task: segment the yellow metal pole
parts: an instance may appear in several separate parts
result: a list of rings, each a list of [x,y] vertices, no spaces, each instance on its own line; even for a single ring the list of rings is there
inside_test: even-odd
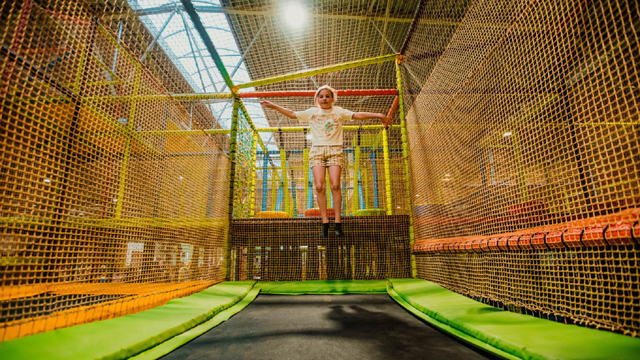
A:
[[[415,238],[413,216],[414,209],[411,195],[410,182],[410,174],[408,154],[409,149],[408,146],[408,137],[405,112],[404,107],[402,81],[400,62],[400,60],[396,60],[396,73],[399,105],[398,109],[399,115],[401,121],[402,141],[404,165],[406,200],[407,212],[409,216],[409,225],[410,247],[412,248],[415,242]],[[415,255],[411,254],[411,259],[412,277],[417,277],[417,267]]]
[[[385,127],[382,131],[383,143],[384,168],[385,178],[385,187],[387,211],[387,215],[393,215],[392,192],[392,188],[390,170],[389,150],[388,141],[388,131]]]
[[[125,145],[125,148],[123,156],[123,161],[120,174],[118,193],[116,208],[115,219],[121,219],[126,185],[126,178],[128,170],[128,165],[131,148],[131,138],[127,138]],[[132,102],[130,107],[129,118],[127,121],[127,126],[130,130],[134,130],[134,126],[136,107],[136,102]],[[138,92],[141,79],[141,66],[137,65],[136,70],[135,79],[133,91],[135,96]]]
[[[369,181],[368,170],[365,165],[365,167],[362,171],[364,186],[364,192],[365,190],[364,199],[365,207],[366,209],[370,209],[369,194]]]
[[[257,139],[258,135],[255,131],[253,134],[252,149],[252,155],[251,162],[250,166],[252,175],[251,186],[251,192],[249,197],[250,201],[250,217],[255,217],[255,196],[256,174],[256,170],[257,170],[255,166],[257,157],[257,146],[258,148]]]
[[[288,203],[288,182],[286,156],[286,152],[284,149],[280,149],[281,166],[282,170],[283,202],[283,211],[288,213],[289,208]]]
[[[232,93],[205,93],[203,94],[166,94],[144,95],[114,96],[101,96],[87,97],[82,101],[91,102],[111,103],[137,101],[168,101],[172,100],[181,101],[206,100],[213,99],[232,99]]]
[[[224,244],[225,248],[225,259],[226,259],[224,268],[225,270],[224,278],[229,280],[232,270],[231,268],[232,262],[230,261],[231,257],[231,239],[232,223],[235,207],[235,197],[236,191],[235,184],[237,153],[237,135],[239,119],[239,102],[234,99],[232,111],[231,126],[231,131],[229,143],[229,161],[230,165],[229,170],[229,189],[228,206],[227,223],[228,227],[225,233],[226,236]]]
[[[293,80],[305,77],[308,77],[320,74],[344,70],[358,67],[392,61],[399,57],[401,55],[393,54],[388,55],[365,59],[314,69],[288,74],[254,81],[241,84],[231,89],[235,93],[242,88],[256,87],[276,83]]]
[[[309,165],[309,160],[310,162],[309,155],[309,149],[305,148],[304,150],[303,148],[303,159],[304,167],[303,165],[304,183],[304,208],[307,209],[309,186],[309,170],[310,172]]]
[[[410,222],[410,228],[409,226],[411,245],[413,246],[415,239],[414,235],[413,214],[413,209],[410,185],[410,174],[408,154],[408,138],[405,112],[404,107],[401,71],[400,62],[396,61],[396,70],[397,82],[399,105],[398,110],[401,123],[403,155],[404,163],[406,197],[407,197],[406,204]]]
[[[177,136],[192,135],[215,134],[231,133],[229,129],[200,129],[198,130],[153,130],[136,132],[141,136]],[[309,131],[309,128],[301,127],[285,127],[281,128],[257,128],[252,130],[256,132],[300,132]],[[353,131],[361,129],[364,130],[378,130],[382,129],[382,125],[366,125],[362,126],[342,126],[343,131]],[[400,129],[399,125],[388,126],[393,129]],[[105,135],[117,135],[105,131]],[[258,138],[258,144],[262,141]],[[96,135],[101,133],[93,133]]]
[[[274,167],[272,170],[271,188],[272,198],[272,202],[271,211],[275,211],[277,205],[278,187],[277,177],[276,175],[277,171]]]
[[[358,139],[357,144],[354,150],[354,174],[352,204],[352,213],[354,214],[359,208],[359,183],[360,161],[361,152],[360,143],[360,139]]]

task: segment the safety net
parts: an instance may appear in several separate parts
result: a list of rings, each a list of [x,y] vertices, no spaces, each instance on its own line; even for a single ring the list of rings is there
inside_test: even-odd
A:
[[[566,1],[445,1],[421,3],[411,36],[403,49],[408,126],[417,262],[418,275],[461,293],[502,308],[563,321],[639,335],[640,296],[638,292],[638,227],[640,196],[638,177],[640,173],[638,107],[638,7],[634,2]],[[447,25],[435,19],[448,19]]]
[[[0,341],[138,312],[196,292],[222,281],[333,281],[420,277],[489,304],[509,310],[638,336],[640,329],[640,302],[638,270],[640,231],[640,171],[638,114],[639,12],[634,1],[422,0],[397,1],[153,0],[24,0],[0,2],[0,102]],[[313,184],[310,126],[259,104],[265,100],[298,112],[314,107],[314,93],[323,84],[337,89],[336,105],[352,111],[389,115],[393,123],[385,129],[377,118],[345,122],[340,182],[344,237],[320,238],[318,191],[326,192],[331,220],[336,212],[331,184]]]
[[[0,125],[1,297],[0,340],[8,340],[50,330],[142,311],[203,289],[223,280],[373,279],[410,276],[410,216],[397,84],[397,52],[410,26],[417,2],[360,3],[347,1],[307,3],[308,16],[301,28],[278,2],[240,1],[107,1],[28,0],[1,3],[2,121]],[[339,105],[350,110],[390,114],[395,124],[386,130],[376,120],[346,123],[341,186],[343,190],[342,215],[356,219],[344,224],[350,234],[339,245],[316,242],[319,210],[309,169],[309,129],[259,105],[267,99],[297,111],[314,107],[313,93],[323,83],[339,89]],[[277,229],[278,235],[265,235],[264,230]]]

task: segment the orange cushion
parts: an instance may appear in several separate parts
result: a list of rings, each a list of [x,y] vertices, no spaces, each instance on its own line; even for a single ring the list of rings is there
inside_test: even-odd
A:
[[[313,208],[305,211],[305,217],[321,217],[319,208]],[[328,217],[332,217],[334,216],[334,212],[333,208],[328,208],[327,211],[327,215]]]
[[[289,218],[289,214],[287,212],[275,211],[261,211],[263,212],[258,212],[255,217],[258,218]]]

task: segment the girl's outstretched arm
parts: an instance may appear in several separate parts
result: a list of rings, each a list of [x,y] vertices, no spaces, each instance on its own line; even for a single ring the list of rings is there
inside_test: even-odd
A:
[[[265,107],[272,109],[273,109],[290,118],[291,119],[297,119],[295,112],[289,109],[279,106],[268,101],[261,101],[260,104]]]
[[[385,128],[390,125],[391,125],[391,118],[390,118],[386,115],[380,113],[358,112],[353,114],[352,119],[355,120],[363,120],[372,118],[376,118],[380,119],[383,124]]]

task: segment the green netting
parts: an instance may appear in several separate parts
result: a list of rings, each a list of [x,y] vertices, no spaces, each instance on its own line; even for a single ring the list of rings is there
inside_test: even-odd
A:
[[[421,313],[412,312],[437,327],[474,345],[507,358],[536,359],[635,359],[640,353],[640,339],[624,336],[619,334],[554,322],[530,316],[505,311],[486,305],[450,291],[432,282],[416,279],[394,279],[389,281],[390,293],[401,305],[410,310],[417,310]]]
[[[273,282],[259,282],[256,286],[260,288],[263,294],[281,294],[292,295],[315,294],[346,294],[369,293],[386,293],[386,281],[382,280],[364,281],[356,281],[329,280],[327,281],[295,281]]]
[[[85,359],[89,358],[110,359],[128,358],[162,343],[196,326],[237,303],[247,296],[254,284],[251,280],[242,282],[227,282],[219,284],[187,297],[175,299],[162,306],[135,314],[104,321],[100,321],[42,333],[0,343],[0,353],[3,359]]]

